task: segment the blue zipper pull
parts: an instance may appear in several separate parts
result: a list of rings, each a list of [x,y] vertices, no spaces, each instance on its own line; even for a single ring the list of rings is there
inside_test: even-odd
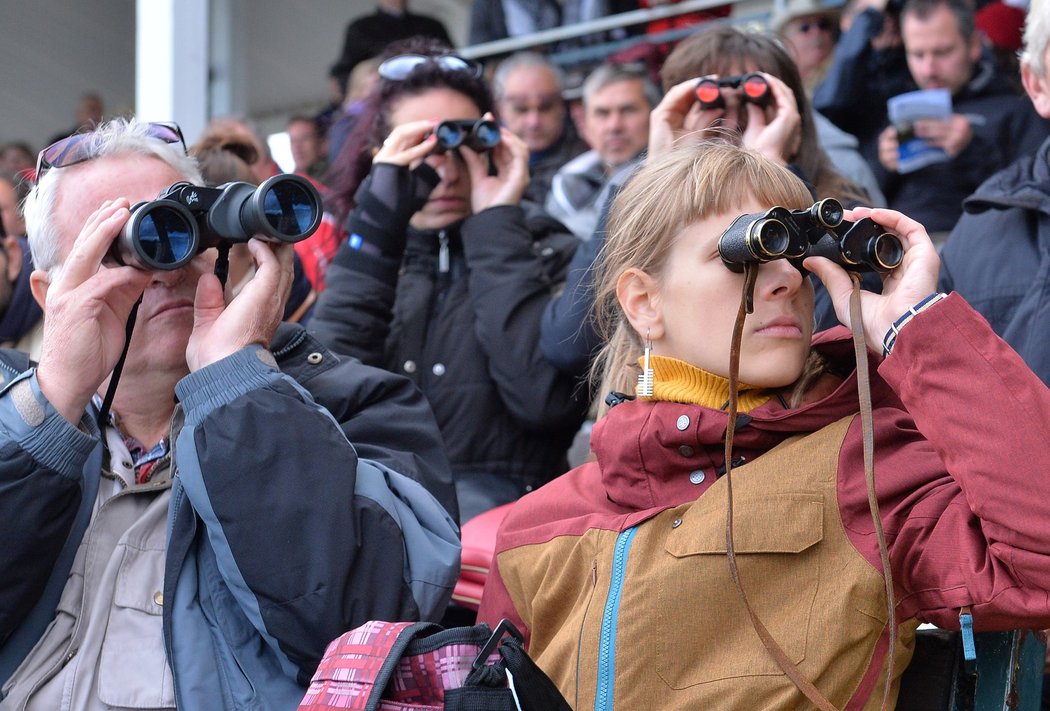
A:
[[[977,673],[976,658],[976,653],[973,626],[973,618],[970,606],[965,606],[961,608],[959,617],[961,634],[964,656],[964,666],[967,674],[973,675]]]

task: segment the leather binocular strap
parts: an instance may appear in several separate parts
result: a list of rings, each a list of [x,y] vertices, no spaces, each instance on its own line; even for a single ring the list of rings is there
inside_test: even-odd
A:
[[[738,406],[739,363],[743,324],[747,314],[753,312],[753,295],[759,264],[746,263],[744,287],[731,341],[728,415],[725,439],[725,474],[727,498],[726,533],[727,559],[732,579],[755,630],[767,650],[785,674],[806,697],[821,711],[839,711],[789,658],[758,617],[749,602],[737,566],[733,535],[732,450]],[[889,637],[886,666],[886,680],[881,708],[887,711],[893,676],[893,658],[896,642],[893,587],[887,548],[875,494],[872,413],[867,356],[860,309],[860,284],[858,275],[851,273],[854,283],[854,288],[850,298],[850,316],[857,363],[863,443],[863,453],[869,503],[877,536],[887,593]]]
[[[850,299],[850,319],[856,361],[862,437],[864,468],[869,507],[876,536],[883,570],[887,608],[888,643],[885,666],[886,676],[881,707],[884,711],[888,708],[889,698],[894,672],[894,656],[897,640],[897,626],[895,612],[895,596],[887,544],[882,524],[875,485],[874,464],[874,434],[870,379],[866,339],[864,332],[860,302],[860,275],[854,272],[849,272],[854,284]]]

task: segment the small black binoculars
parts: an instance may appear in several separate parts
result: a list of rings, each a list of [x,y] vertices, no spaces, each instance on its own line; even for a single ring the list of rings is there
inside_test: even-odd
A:
[[[887,273],[901,264],[904,252],[901,240],[869,218],[853,222],[845,220],[842,205],[835,199],[827,198],[804,210],[791,210],[781,207],[774,207],[765,212],[739,216],[720,236],[718,244],[719,253],[725,265],[734,272],[741,272],[746,263],[761,263],[783,258],[791,260],[799,268],[803,259],[810,256],[825,256],[849,271]]]
[[[156,200],[138,203],[131,207],[131,216],[111,247],[109,256],[117,263],[148,270],[175,270],[190,262],[199,252],[226,243],[245,243],[254,236],[270,242],[298,242],[312,234],[319,225],[322,213],[320,196],[312,184],[300,175],[283,174],[269,178],[257,187],[247,182],[233,182],[213,188],[197,186],[187,182],[176,183],[163,190]]]
[[[699,79],[694,89],[694,94],[702,110],[722,108],[726,105],[721,92],[722,87],[733,88],[742,88],[742,100],[764,107],[770,103],[772,96],[769,86],[765,78],[756,72],[748,74],[718,78],[703,78]]]
[[[434,130],[437,140],[435,152],[443,152],[465,146],[476,152],[482,152],[490,150],[500,143],[501,138],[499,125],[496,121],[485,119],[461,119],[441,121]]]

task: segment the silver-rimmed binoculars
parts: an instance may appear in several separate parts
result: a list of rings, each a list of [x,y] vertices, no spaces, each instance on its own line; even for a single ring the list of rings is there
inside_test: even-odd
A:
[[[808,256],[822,256],[830,259],[849,271],[887,273],[901,264],[904,252],[900,239],[869,218],[853,222],[845,220],[842,205],[836,200],[827,197],[804,210],[791,210],[781,207],[774,207],[762,213],[755,213],[739,216],[720,236],[718,244],[719,253],[725,265],[734,272],[741,272],[746,263],[760,263],[782,258],[792,260],[798,265]]]
[[[150,270],[175,270],[185,265],[203,250],[227,243],[243,243],[254,237],[273,242],[298,242],[311,235],[319,225],[322,213],[320,196],[312,184],[300,175],[283,174],[271,177],[258,186],[243,182],[234,182],[212,188],[182,182],[171,185],[154,200],[133,205],[129,219],[111,247],[110,257],[119,264]]]

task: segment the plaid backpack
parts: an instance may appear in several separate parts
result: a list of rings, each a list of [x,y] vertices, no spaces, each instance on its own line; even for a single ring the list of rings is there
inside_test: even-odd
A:
[[[437,624],[372,621],[346,633],[329,644],[298,711],[320,711],[338,709],[379,711],[572,711],[551,680],[529,658],[522,645],[522,634],[508,621],[503,619],[493,632],[486,624],[446,629]]]

